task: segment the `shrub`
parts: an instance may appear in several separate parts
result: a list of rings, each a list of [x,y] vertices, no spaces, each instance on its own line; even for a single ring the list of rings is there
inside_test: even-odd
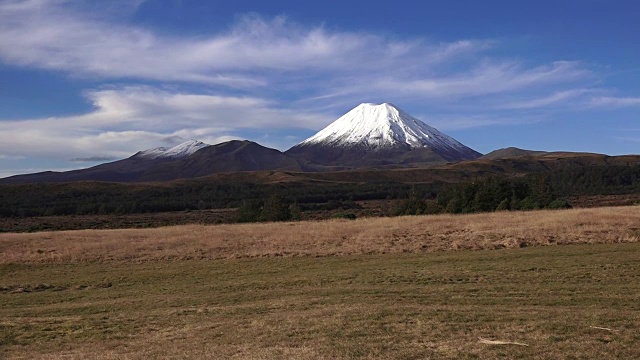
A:
[[[291,219],[291,214],[290,210],[289,205],[281,196],[277,195],[272,195],[265,201],[259,219],[261,221],[286,221]]]
[[[566,199],[560,198],[552,201],[547,207],[549,209],[565,209],[572,208],[572,207]]]
[[[337,213],[333,215],[333,218],[342,219],[354,220],[357,218],[356,214],[352,213]]]

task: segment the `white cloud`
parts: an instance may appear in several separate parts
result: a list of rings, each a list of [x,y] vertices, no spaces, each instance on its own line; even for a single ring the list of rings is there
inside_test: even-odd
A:
[[[620,142],[633,143],[640,143],[640,136],[636,137],[630,136],[611,136],[611,138],[615,140]]]
[[[25,159],[25,156],[14,155],[10,155],[0,154],[0,160],[21,160]]]
[[[111,156],[93,156],[89,157],[83,157],[73,158],[68,161],[75,162],[104,162],[118,160],[118,158]]]
[[[0,152],[5,160],[17,157],[55,158],[64,161],[73,159],[122,158],[142,149],[173,144],[189,137],[212,143],[241,138],[245,129],[319,129],[361,102],[394,102],[401,106],[418,104],[419,112],[450,113],[455,115],[421,117],[427,122],[443,130],[537,122],[541,120],[517,110],[549,108],[595,94],[597,90],[584,83],[597,76],[580,61],[559,61],[543,64],[492,55],[488,50],[503,45],[491,40],[466,39],[440,43],[418,38],[397,38],[364,32],[332,30],[321,25],[296,24],[285,17],[265,18],[255,15],[242,16],[226,30],[193,36],[170,34],[132,23],[131,15],[143,1],[82,2],[67,0],[0,0],[0,63],[26,68],[59,71],[69,75],[119,83],[138,82],[154,84],[145,86],[104,86],[84,93],[94,106],[93,111],[81,115],[0,122]],[[640,99],[601,97],[591,99],[591,106],[612,107],[637,106]]]
[[[462,130],[482,127],[497,126],[507,126],[531,124],[540,122],[544,120],[544,118],[539,116],[521,116],[513,117],[492,115],[446,115],[430,116],[417,117],[435,127],[441,131],[445,131]]]
[[[327,123],[331,118],[326,115],[280,108],[275,104],[259,98],[222,96],[165,91],[149,87],[124,87],[89,92],[88,96],[95,106],[94,110],[84,115],[13,121],[0,121],[0,152],[6,156],[37,156],[68,160],[78,158],[104,157],[123,158],[143,149],[156,147],[165,144],[174,144],[184,139],[193,138],[212,144],[239,138],[243,129],[284,128],[315,128]]]
[[[528,109],[546,107],[556,105],[567,105],[568,102],[582,97],[587,94],[599,92],[603,91],[600,89],[570,89],[572,90],[557,91],[548,96],[520,101],[516,101],[509,103],[503,104],[499,107],[506,109]]]
[[[517,91],[529,90],[533,87],[546,86],[561,83],[571,82],[588,77],[591,73],[576,62],[559,61],[551,64],[532,68],[525,68],[520,64],[515,62],[499,63],[484,63],[474,68],[469,72],[438,77],[422,78],[412,80],[386,77],[364,85],[372,87],[378,91],[392,91],[397,94],[435,98],[453,98],[470,97],[488,95]]]
[[[169,81],[210,83],[249,88],[266,85],[269,71],[285,72],[326,71],[380,70],[418,60],[424,64],[437,63],[462,54],[481,50],[487,47],[487,42],[469,40],[430,45],[418,41],[394,41],[371,34],[329,31],[321,26],[305,27],[292,23],[282,16],[268,20],[255,15],[245,16],[227,31],[205,36],[175,36],[156,33],[149,29],[129,24],[70,6],[68,1],[21,1],[0,2],[0,59],[6,63],[37,68],[67,71],[74,75],[108,78],[133,78]]]
[[[640,106],[640,97],[616,97],[602,96],[600,97],[595,97],[591,99],[590,105],[594,107],[617,108]]]
[[[338,102],[354,104],[373,97],[388,101],[391,95],[396,100],[444,99],[453,101],[471,97],[526,91],[530,88],[570,83],[590,77],[592,73],[579,62],[561,61],[530,67],[520,61],[491,58],[482,53],[498,45],[496,41],[467,39],[437,43],[418,38],[400,40],[370,33],[329,30],[322,26],[311,26],[296,24],[283,17],[267,19],[254,14],[241,17],[228,30],[196,36],[171,35],[129,23],[125,15],[115,16],[108,11],[100,13],[90,6],[73,6],[76,2],[62,0],[0,1],[0,61],[19,66],[63,71],[75,76],[86,76],[112,80],[134,79],[237,87],[247,91],[275,98],[284,93],[300,94],[299,98],[314,99],[317,107],[323,102]],[[139,1],[129,8],[136,9]]]

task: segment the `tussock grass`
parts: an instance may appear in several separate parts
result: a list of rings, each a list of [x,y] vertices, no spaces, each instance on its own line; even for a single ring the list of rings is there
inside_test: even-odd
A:
[[[354,221],[338,220],[283,223],[217,225],[189,225],[148,229],[89,230],[11,234],[0,234],[0,263],[17,263],[109,261],[150,261],[204,259],[223,259],[253,257],[329,256],[338,255],[418,253],[454,250],[472,250],[510,248],[547,245],[636,242],[640,240],[640,209],[633,207],[603,208],[524,212],[504,212],[468,215],[444,215],[386,218],[367,218]]]

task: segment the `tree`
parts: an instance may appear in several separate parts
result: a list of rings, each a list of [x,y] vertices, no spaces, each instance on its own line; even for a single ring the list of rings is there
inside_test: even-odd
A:
[[[573,208],[567,200],[562,198],[559,198],[554,200],[546,207],[549,209],[564,209]]]
[[[291,213],[289,208],[289,204],[279,195],[275,194],[269,197],[265,202],[260,215],[259,220],[262,221],[286,221],[291,219]]]
[[[256,200],[244,200],[238,210],[238,222],[255,222],[259,220],[261,213],[263,205],[262,201]]]
[[[302,216],[301,210],[296,200],[294,203],[290,205],[289,209],[290,215],[290,219],[293,220],[300,220]]]
[[[531,190],[531,194],[532,200],[538,204],[541,208],[547,207],[554,199],[554,191],[548,176],[540,175],[542,176],[537,176],[532,179]]]
[[[509,199],[505,198],[506,199],[502,200],[496,208],[495,210],[498,211],[506,211],[510,210],[510,203]]]
[[[401,202],[396,209],[395,215],[420,215],[429,213],[431,214],[440,212],[438,206],[435,202],[430,206],[419,193],[414,185],[410,190],[408,198]]]

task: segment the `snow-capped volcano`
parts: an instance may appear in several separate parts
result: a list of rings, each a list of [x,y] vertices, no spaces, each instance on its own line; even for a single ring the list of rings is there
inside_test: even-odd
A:
[[[170,148],[166,147],[160,147],[141,151],[135,154],[134,157],[148,159],[178,159],[187,157],[199,150],[210,145],[197,140],[190,140]]]
[[[287,151],[288,154],[322,164],[333,165],[356,162],[360,159],[367,158],[375,163],[387,164],[415,162],[457,161],[477,158],[482,155],[389,103],[378,104],[364,103],[353,109],[311,137]],[[370,165],[366,162],[362,165]]]
[[[433,146],[439,146],[455,148],[465,147],[452,138],[440,132],[436,129],[415,118],[391,104],[385,103],[378,105],[370,103],[363,103],[350,111],[308,139],[302,142],[301,145],[322,144],[341,146],[364,145],[374,148],[384,148],[408,145],[413,148]]]

